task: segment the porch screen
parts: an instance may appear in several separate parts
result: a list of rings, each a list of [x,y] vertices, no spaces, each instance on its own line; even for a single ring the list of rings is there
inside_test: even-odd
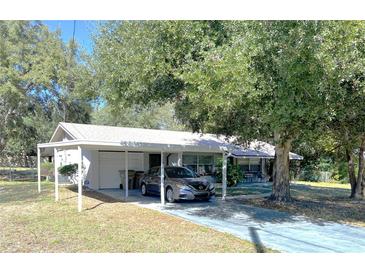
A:
[[[245,158],[241,159],[237,159],[238,164],[243,172],[258,172],[261,170],[260,159],[256,158]]]

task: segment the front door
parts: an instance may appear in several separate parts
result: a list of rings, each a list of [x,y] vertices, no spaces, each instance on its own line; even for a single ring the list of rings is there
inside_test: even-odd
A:
[[[156,167],[160,167],[161,165],[161,154],[149,154],[149,167],[151,168]]]

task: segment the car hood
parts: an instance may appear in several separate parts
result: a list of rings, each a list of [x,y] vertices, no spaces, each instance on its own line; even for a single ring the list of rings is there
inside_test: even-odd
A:
[[[206,179],[200,178],[171,178],[176,182],[181,183],[192,186],[193,187],[197,189],[198,189],[199,186],[203,185],[205,189],[209,184],[209,183]]]

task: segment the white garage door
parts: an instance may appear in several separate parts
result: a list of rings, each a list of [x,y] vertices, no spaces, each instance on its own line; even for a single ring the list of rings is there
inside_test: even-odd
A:
[[[119,170],[125,170],[125,153],[119,152],[99,152],[99,164],[100,169],[99,173],[100,177],[100,188],[119,188],[121,181]],[[128,153],[128,170],[142,171],[144,170],[143,163],[143,153]]]

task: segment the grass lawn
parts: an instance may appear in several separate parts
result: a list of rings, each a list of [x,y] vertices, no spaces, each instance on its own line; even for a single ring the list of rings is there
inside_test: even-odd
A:
[[[297,185],[304,185],[316,187],[327,188],[332,188],[345,189],[349,189],[350,191],[350,185],[348,184],[332,182],[319,182],[301,181],[295,181],[294,184]]]
[[[223,233],[185,221],[181,219],[134,205],[113,200],[95,192],[86,192],[83,200],[85,211],[77,213],[77,193],[64,187],[60,189],[60,202],[54,202],[53,183],[42,183],[43,189],[41,195],[37,193],[36,183],[28,182],[0,182],[0,252],[256,252],[254,244],[237,238],[229,234]]]
[[[332,221],[351,224],[365,227],[365,201],[361,201],[349,199],[350,191],[350,186],[347,184],[316,182],[304,182],[301,181],[297,182],[291,183],[291,194],[294,202],[286,203],[274,203],[264,198],[251,199],[247,200],[242,199],[242,203],[268,208],[286,211],[296,214],[299,214],[314,218],[328,221]]]

